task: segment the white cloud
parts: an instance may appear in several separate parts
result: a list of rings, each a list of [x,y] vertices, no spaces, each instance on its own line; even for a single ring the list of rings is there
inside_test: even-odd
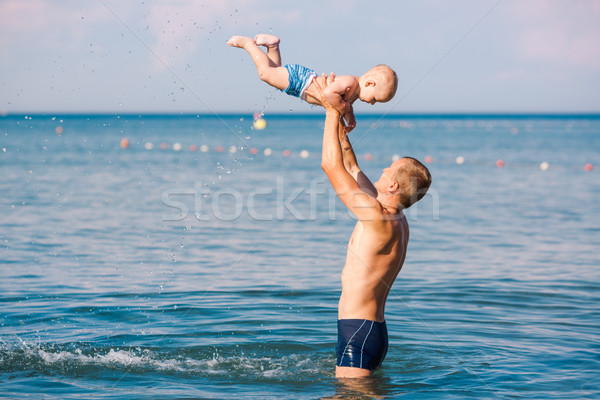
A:
[[[51,2],[44,0],[2,0],[0,4],[0,54],[8,60],[23,51],[45,49],[52,50],[63,46],[70,47],[83,45],[85,37],[90,25],[97,24],[110,20],[111,16],[108,10],[100,4],[89,5],[82,9],[77,2],[68,1],[62,2]]]
[[[192,0],[157,0],[149,4],[147,22],[156,41],[149,46],[160,59],[156,61],[156,67],[163,68],[165,63],[170,66],[174,63],[182,64],[192,54],[202,48],[208,42],[215,39],[220,40],[225,44],[223,38],[233,34],[254,35],[257,25],[270,21],[293,23],[301,23],[301,13],[296,9],[281,6],[277,8],[267,8],[265,4],[254,0],[239,1],[227,0],[200,2]]]
[[[553,0],[522,0],[508,3],[507,8],[509,14],[513,21],[510,26],[516,30],[519,50],[524,57],[531,60],[555,63],[561,65],[592,68],[596,70],[600,69],[600,2],[593,0],[573,0],[569,1]]]
[[[522,80],[528,78],[530,75],[523,69],[508,69],[510,70],[505,70],[500,72],[495,75],[495,79],[499,81],[505,81]]]

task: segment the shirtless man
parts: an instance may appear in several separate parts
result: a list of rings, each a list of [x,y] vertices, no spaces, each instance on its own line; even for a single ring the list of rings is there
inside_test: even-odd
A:
[[[322,167],[339,197],[358,220],[349,241],[346,260],[342,273],[342,291],[338,308],[338,333],[336,378],[349,378],[369,376],[382,362],[387,352],[388,340],[384,315],[386,299],[394,281],[404,264],[409,236],[409,227],[403,211],[422,198],[431,184],[431,176],[427,168],[415,159],[407,157],[398,160],[385,169],[378,181],[373,184],[360,169],[337,110],[328,103],[322,95],[322,87],[317,83],[318,87],[315,91],[326,109],[326,117],[323,140]],[[327,80],[328,85],[335,79],[331,76]]]

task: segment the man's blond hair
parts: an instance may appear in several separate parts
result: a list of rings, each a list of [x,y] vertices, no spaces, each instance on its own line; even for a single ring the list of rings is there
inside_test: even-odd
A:
[[[404,157],[407,162],[402,164],[396,172],[396,177],[399,188],[399,204],[403,208],[408,208],[415,203],[424,197],[430,187],[432,179],[429,170],[419,161],[411,157]]]

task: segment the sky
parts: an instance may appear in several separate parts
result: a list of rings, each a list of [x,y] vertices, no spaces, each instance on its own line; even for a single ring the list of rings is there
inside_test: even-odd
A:
[[[319,112],[317,108],[282,93],[260,81],[246,51],[225,45],[230,36],[238,34],[249,36],[264,32],[280,36],[283,63],[300,63],[321,72],[357,76],[379,63],[389,64],[399,75],[399,91],[389,103],[372,105],[355,102],[355,112],[392,113],[557,113],[600,112],[600,0],[461,0],[345,1],[202,0],[0,0],[0,113],[106,112],[111,113],[176,113]]]

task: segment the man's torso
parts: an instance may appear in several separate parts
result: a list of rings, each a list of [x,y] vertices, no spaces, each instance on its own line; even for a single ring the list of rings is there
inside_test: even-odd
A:
[[[404,215],[402,215],[396,219],[385,222],[385,228],[378,231],[374,230],[373,225],[366,225],[362,222],[358,221],[349,241],[346,261],[342,274],[342,293],[339,304],[338,319],[344,319],[359,318],[382,322],[384,318],[385,304],[389,291],[404,262],[409,235],[408,224]]]

